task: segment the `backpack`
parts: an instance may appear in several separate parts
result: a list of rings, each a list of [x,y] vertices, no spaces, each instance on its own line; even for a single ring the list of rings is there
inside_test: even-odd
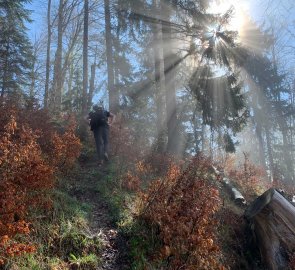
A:
[[[90,124],[91,130],[92,130],[100,126],[103,126],[107,125],[107,117],[106,112],[102,109],[100,109],[90,113]]]

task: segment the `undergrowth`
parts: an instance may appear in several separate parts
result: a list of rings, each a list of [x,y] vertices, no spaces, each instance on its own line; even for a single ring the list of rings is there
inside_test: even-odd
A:
[[[97,189],[109,204],[113,218],[122,234],[128,239],[131,261],[130,269],[137,270],[151,270],[202,269],[206,270],[225,269],[261,269],[258,251],[250,240],[251,234],[243,217],[243,210],[233,203],[223,189],[219,178],[216,178],[212,170],[211,160],[200,155],[191,160],[174,162],[173,157],[150,157],[144,160],[138,160],[133,163],[123,163],[118,160],[109,165],[108,172],[97,185]],[[249,196],[253,196],[253,189],[257,190],[254,185],[250,191],[248,183],[245,189]],[[165,161],[165,170],[160,171],[159,164],[156,159]],[[256,177],[254,170],[250,177]],[[236,174],[243,175],[242,170]],[[248,170],[244,174],[248,177]]]
[[[149,161],[140,161],[125,168],[125,172],[118,174],[115,162],[108,168],[109,172],[100,182],[97,187],[109,205],[114,219],[117,223],[120,230],[128,239],[132,264],[130,269],[177,269],[181,268],[186,269],[227,269],[223,264],[223,255],[218,240],[218,231],[219,225],[216,215],[220,208],[220,200],[216,184],[210,174],[210,161],[203,157],[198,157],[181,167],[173,162],[171,158],[168,163],[166,172],[157,173],[158,168],[154,168]]]
[[[100,240],[88,234],[87,216],[91,207],[82,204],[70,194],[71,178],[75,177],[72,173],[77,159],[80,153],[81,143],[76,134],[77,127],[74,115],[64,114],[62,118],[58,120],[53,119],[47,112],[36,104],[29,105],[10,101],[1,103],[0,110],[0,206],[0,269],[39,269],[65,269],[76,262],[78,269],[92,269],[84,265],[87,261],[93,266],[94,254],[98,254],[101,245]],[[99,263],[99,257],[95,262]]]
[[[72,269],[97,269],[100,263],[100,259],[99,255],[101,249],[102,243],[98,236],[91,235],[88,225],[88,216],[92,209],[91,205],[80,202],[65,190],[54,190],[52,195],[53,205],[52,209],[50,213],[38,212],[34,212],[30,214],[33,226],[30,236],[30,241],[35,244],[37,252],[17,258],[11,258],[6,265],[6,269],[13,268],[27,270],[36,269],[40,270],[44,269],[67,269],[70,267],[76,267]],[[62,179],[66,183],[66,179]]]

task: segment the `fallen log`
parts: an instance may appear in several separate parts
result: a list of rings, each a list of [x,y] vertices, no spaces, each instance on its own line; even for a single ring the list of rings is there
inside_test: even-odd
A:
[[[230,194],[233,200],[237,205],[242,206],[246,205],[246,201],[244,197],[241,193],[232,183],[228,178],[224,176],[224,173],[219,171],[218,169],[213,166],[212,167],[213,171],[216,175],[216,176],[220,178],[223,184],[226,188]]]
[[[268,270],[284,270],[289,269],[288,262],[289,264],[289,255],[293,254],[295,250],[295,207],[276,190],[274,189],[270,189],[259,197],[246,209],[245,214],[246,219],[250,222],[250,226],[252,230],[257,245],[260,251],[262,261],[266,266]]]

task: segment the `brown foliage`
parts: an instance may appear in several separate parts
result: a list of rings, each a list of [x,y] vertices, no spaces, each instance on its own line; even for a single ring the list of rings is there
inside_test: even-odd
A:
[[[229,170],[228,175],[230,179],[237,183],[242,193],[248,201],[249,200],[254,198],[258,195],[261,195],[264,191],[270,187],[270,185],[267,181],[267,176],[266,171],[262,168],[252,163],[249,159],[247,154],[244,154],[244,162],[237,168],[233,168]]]
[[[50,190],[54,187],[55,178],[54,173],[60,169],[72,164],[79,154],[80,142],[74,134],[74,124],[69,125],[69,128],[62,134],[56,133],[52,125],[45,126],[44,123],[48,121],[49,117],[42,118],[46,114],[36,109],[27,109],[11,104],[7,105],[3,104],[0,108],[0,201],[0,265],[4,263],[7,257],[15,256],[34,251],[35,247],[29,243],[20,243],[15,240],[15,237],[20,234],[26,235],[30,233],[29,224],[25,220],[29,209],[39,207],[46,207],[50,206],[50,201],[47,195]]]
[[[75,134],[76,123],[75,123],[74,119],[70,119],[69,118],[70,122],[63,134],[59,134],[55,131],[51,138],[52,148],[50,152],[50,157],[52,160],[52,164],[58,168],[63,171],[71,167],[78,157],[80,153],[81,149],[81,144],[79,138]]]
[[[140,186],[141,182],[139,177],[136,175],[132,174],[131,170],[130,172],[129,170],[124,176],[123,174],[122,181],[122,187],[130,191],[136,191],[140,190]]]
[[[160,259],[167,259],[169,262],[169,269],[226,269],[220,264],[221,253],[217,243],[216,231],[217,227],[217,221],[215,214],[219,208],[220,204],[220,200],[218,190],[208,178],[208,173],[210,170],[210,161],[198,155],[190,164],[187,169],[182,172],[179,166],[172,163],[166,176],[152,183],[148,191],[141,195],[143,208],[141,217],[158,228],[163,244],[159,254]]]
[[[29,234],[29,229],[28,224],[23,221],[29,208],[40,203],[43,198],[43,192],[53,187],[53,170],[45,161],[42,157],[42,153],[36,141],[36,136],[30,128],[23,126],[19,128],[13,115],[10,120],[5,126],[0,141],[0,176],[1,180],[0,185],[0,222],[1,226],[0,235],[1,242],[0,247],[0,256],[3,257],[19,255],[34,250],[32,246],[21,243],[17,243],[11,239],[18,234]]]

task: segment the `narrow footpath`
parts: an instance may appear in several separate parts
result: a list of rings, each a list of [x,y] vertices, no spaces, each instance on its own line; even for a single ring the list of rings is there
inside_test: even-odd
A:
[[[76,190],[74,196],[82,203],[86,203],[91,205],[92,209],[89,222],[90,230],[91,235],[99,237],[103,242],[102,252],[100,255],[102,258],[102,262],[98,270],[131,270],[130,263],[128,259],[128,250],[127,241],[118,231],[116,225],[111,216],[107,202],[104,201],[97,187],[101,179],[106,176],[108,172],[104,168],[98,168],[96,162],[93,161],[85,163],[82,167],[81,179],[78,181],[83,181],[81,184],[84,188]]]

